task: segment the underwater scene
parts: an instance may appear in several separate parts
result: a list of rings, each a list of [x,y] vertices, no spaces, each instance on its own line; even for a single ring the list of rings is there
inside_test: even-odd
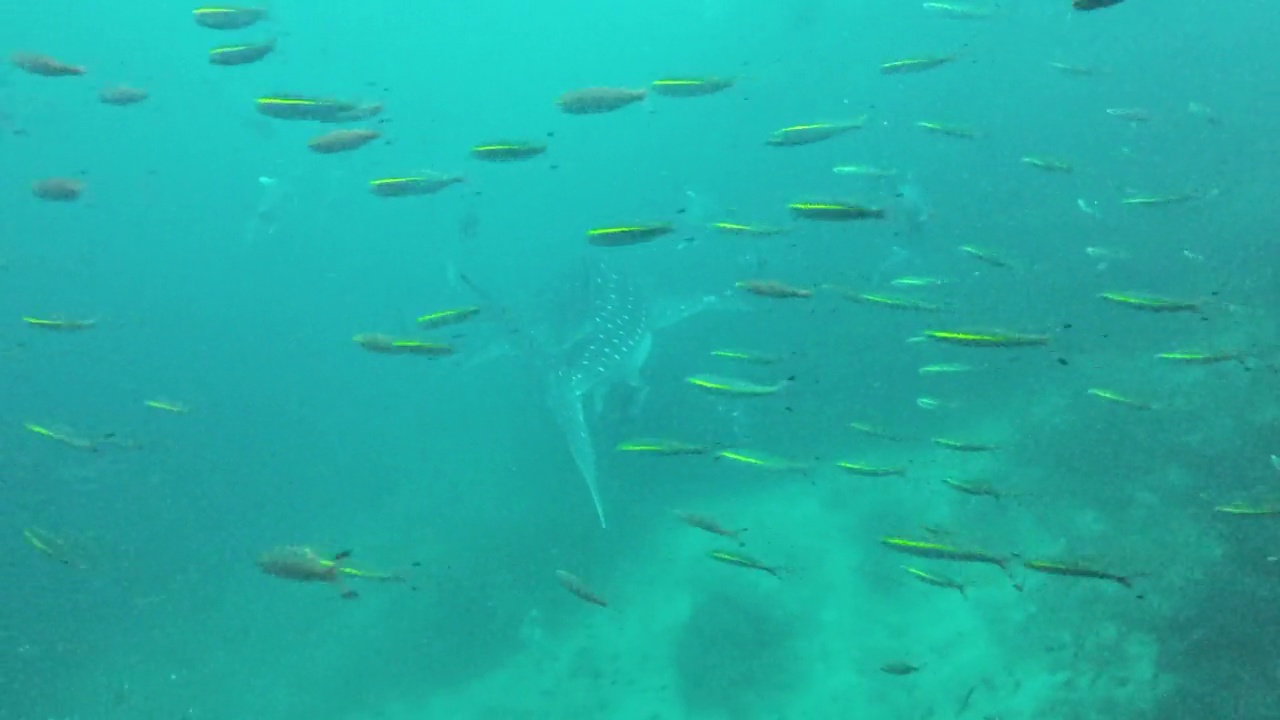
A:
[[[0,30],[0,570],[0,720],[1280,720],[1280,143],[1279,4],[1257,0],[702,0],[413,3],[264,1],[259,5],[47,2],[11,6]]]

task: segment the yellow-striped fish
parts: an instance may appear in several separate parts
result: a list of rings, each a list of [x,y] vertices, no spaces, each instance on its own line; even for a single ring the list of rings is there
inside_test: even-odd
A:
[[[1234,360],[1238,361],[1244,359],[1244,355],[1237,351],[1170,351],[1156,354],[1156,358],[1185,364],[1202,365],[1215,364]]]
[[[718,349],[710,352],[711,356],[755,365],[771,365],[779,362],[783,359],[781,356],[748,350],[734,349]]]
[[[956,138],[967,139],[973,139],[978,137],[978,131],[972,127],[960,125],[941,123],[929,121],[919,121],[914,124],[920,128],[933,133]]]
[[[811,470],[811,465],[783,458],[773,454],[756,450],[740,448],[730,448],[717,452],[716,458],[734,462],[765,470],[780,472],[794,472],[806,474]]]
[[[1103,292],[1098,297],[1111,303],[1129,308],[1151,312],[1162,313],[1187,312],[1198,313],[1202,312],[1201,302],[1197,301],[1183,300],[1141,293]]]
[[[710,222],[709,227],[718,232],[724,234],[754,237],[765,237],[785,234],[789,232],[789,228],[757,224],[746,224],[726,221]]]
[[[900,537],[887,536],[880,539],[881,544],[888,548],[905,554],[932,559],[993,564],[1003,569],[1007,568],[1008,563],[1007,559],[979,549],[962,548],[929,541],[923,541]]]
[[[720,92],[731,87],[736,83],[734,78],[711,76],[713,77],[682,77],[662,78],[651,83],[650,88],[656,94],[665,96],[682,98],[706,96]]]
[[[615,447],[619,451],[671,456],[676,455],[686,455],[705,454],[710,450],[709,446],[688,443],[678,440],[659,438],[641,438],[621,442]]]
[[[918,374],[923,375],[965,373],[974,370],[971,366],[961,363],[941,363],[939,364],[931,364],[918,368]]]
[[[474,317],[480,312],[480,308],[476,306],[465,306],[463,307],[453,308],[425,314],[416,318],[416,322],[421,329],[434,329],[464,322]]]
[[[931,586],[957,590],[962,596],[967,598],[967,590],[965,585],[953,579],[940,575],[929,573],[919,569],[907,566],[901,566],[901,568],[918,581]]]
[[[818,123],[799,125],[783,128],[772,133],[766,141],[766,145],[777,146],[795,146],[811,144],[829,139],[864,126],[867,118],[863,116],[854,120],[842,122]]]
[[[143,401],[145,406],[154,409],[175,414],[186,414],[190,412],[190,408],[184,403],[166,400],[156,399]]]
[[[905,59],[883,63],[879,67],[881,74],[902,74],[923,72],[949,64],[957,59],[958,55],[947,55],[945,56],[929,56]]]
[[[849,474],[866,477],[880,477],[903,476],[907,475],[907,468],[903,466],[878,466],[849,461],[838,461],[835,465]]]
[[[369,182],[370,193],[380,197],[403,197],[433,194],[454,184],[464,182],[464,177],[440,173],[431,172],[410,176],[390,177],[373,180]]]
[[[1026,347],[1047,345],[1050,340],[1048,336],[1017,333],[1002,331],[980,331],[976,332],[937,330],[928,330],[921,334],[926,338],[942,343],[971,347],[996,348]]]
[[[594,228],[587,231],[588,244],[600,247],[620,247],[634,245],[653,241],[674,231],[674,226],[670,223],[660,222],[625,225]]]
[[[1086,391],[1088,395],[1113,403],[1136,409],[1145,410],[1152,410],[1154,407],[1151,403],[1120,394],[1114,391],[1102,388],[1090,388]]]
[[[1263,504],[1257,504],[1242,502],[1234,502],[1214,507],[1214,511],[1222,513],[1239,516],[1261,517],[1266,516],[1280,516],[1280,502],[1275,502]]]
[[[261,60],[274,51],[277,42],[273,39],[262,43],[221,46],[211,49],[208,54],[209,64],[224,66],[232,66],[250,64]]]
[[[497,140],[476,145],[471,148],[471,155],[477,159],[495,162],[510,162],[531,159],[544,153],[548,149],[546,144],[532,141],[514,140]]]
[[[976,453],[994,452],[1001,448],[995,445],[971,442],[941,437],[935,437],[930,439],[933,444],[946,449],[959,452]]]
[[[777,566],[772,566],[750,556],[731,551],[714,550],[708,553],[710,558],[726,564],[749,569],[760,570],[780,579],[785,569]]]
[[[837,222],[873,219],[883,219],[887,216],[884,208],[869,207],[857,203],[841,201],[797,201],[789,204],[788,209],[795,216],[802,219]]]
[[[1025,156],[1020,159],[1025,164],[1043,170],[1051,172],[1064,173],[1073,173],[1073,166],[1069,163],[1053,158],[1037,156]]]
[[[708,374],[688,376],[686,382],[710,393],[738,397],[758,397],[776,394],[795,379],[791,378],[771,384],[759,384],[737,378]]]

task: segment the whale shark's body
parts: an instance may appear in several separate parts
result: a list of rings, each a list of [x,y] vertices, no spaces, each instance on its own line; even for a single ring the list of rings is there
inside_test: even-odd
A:
[[[653,340],[649,324],[649,310],[636,285],[627,278],[597,262],[591,268],[583,320],[576,335],[565,346],[550,349],[553,362],[546,390],[548,404],[566,438],[570,452],[589,489],[602,528],[606,523],[597,482],[597,461],[588,416],[598,417],[611,390],[623,383],[641,389],[640,372],[649,355]]]

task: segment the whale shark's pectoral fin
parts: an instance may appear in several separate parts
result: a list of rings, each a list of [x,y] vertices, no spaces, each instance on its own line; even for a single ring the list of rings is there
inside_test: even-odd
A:
[[[627,405],[627,417],[634,418],[640,414],[647,399],[649,387],[644,381],[642,374],[643,369],[652,349],[653,337],[651,333],[645,333],[637,347],[626,380],[630,388],[630,392]]]

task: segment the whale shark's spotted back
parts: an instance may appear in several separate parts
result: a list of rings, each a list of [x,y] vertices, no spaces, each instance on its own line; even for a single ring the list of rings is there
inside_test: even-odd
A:
[[[560,371],[562,378],[575,395],[582,396],[603,382],[621,380],[633,372],[648,335],[647,308],[637,287],[625,277],[598,263],[591,266],[585,322],[580,333],[565,350]]]

